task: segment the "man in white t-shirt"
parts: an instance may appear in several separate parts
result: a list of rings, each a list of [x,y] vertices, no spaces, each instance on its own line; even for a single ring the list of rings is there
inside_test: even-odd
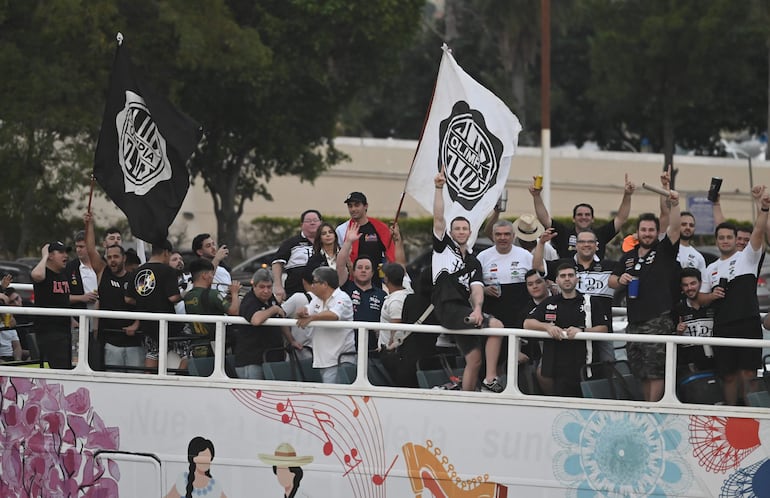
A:
[[[209,260],[215,266],[215,273],[211,288],[217,290],[223,298],[228,296],[230,284],[232,283],[231,275],[227,269],[220,264],[229,255],[229,251],[225,245],[218,248],[214,239],[207,233],[195,235],[192,244],[192,250],[198,257]]]
[[[387,263],[383,268],[383,283],[387,289],[388,294],[383,303],[380,315],[380,321],[384,323],[402,323],[402,313],[404,302],[407,296],[413,291],[404,287],[403,283],[405,275],[404,267],[396,263]],[[393,349],[403,343],[404,333],[400,331],[381,330],[379,334],[378,349]]]

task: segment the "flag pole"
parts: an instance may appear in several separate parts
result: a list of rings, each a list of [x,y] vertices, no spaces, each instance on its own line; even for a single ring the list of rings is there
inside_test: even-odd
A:
[[[438,76],[437,75],[431,95],[428,106],[415,150],[410,168],[406,178],[404,189],[401,194],[400,199],[394,220],[394,223],[397,223],[401,210],[406,192],[406,186],[411,175],[419,148],[423,138],[428,119],[429,118],[437,85]],[[445,43],[441,49],[451,51]]]
[[[90,189],[87,208],[87,212],[91,214],[92,201],[94,190],[95,182],[96,178],[93,174],[91,176]]]

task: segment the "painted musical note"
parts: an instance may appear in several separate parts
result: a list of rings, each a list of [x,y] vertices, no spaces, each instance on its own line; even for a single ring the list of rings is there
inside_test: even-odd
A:
[[[349,469],[343,474],[343,478],[345,476],[363,462],[359,455],[358,451],[355,447],[350,450],[350,454],[345,454],[343,459],[345,464]]]
[[[334,423],[329,414],[326,412],[314,409],[313,410],[313,414],[318,423],[319,427],[323,432],[326,437],[326,440],[323,447],[323,453],[327,456],[332,454],[333,450],[333,444],[330,437],[328,433],[324,427],[324,424],[329,424],[330,428],[334,428]]]
[[[280,402],[276,403],[276,408],[277,412],[282,413],[281,421],[285,424],[290,424],[292,420],[296,420],[298,427],[302,428],[302,425],[290,398],[287,398],[286,403]],[[284,413],[288,410],[290,410],[291,415]]]
[[[372,482],[376,485],[382,485],[392,469],[398,458],[398,455],[396,455],[384,475],[376,474],[372,477]]]

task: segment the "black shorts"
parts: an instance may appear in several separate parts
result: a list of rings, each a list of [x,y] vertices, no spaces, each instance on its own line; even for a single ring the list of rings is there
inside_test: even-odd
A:
[[[740,370],[755,371],[762,367],[762,348],[721,346],[713,348],[718,372],[720,376],[732,375]],[[715,324],[713,332],[715,337],[756,339],[763,339],[761,323],[759,316],[723,324]]]

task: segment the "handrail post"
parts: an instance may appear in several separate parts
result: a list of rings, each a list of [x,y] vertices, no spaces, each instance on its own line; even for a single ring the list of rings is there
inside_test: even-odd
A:
[[[224,322],[219,321],[215,325],[214,361],[214,369],[211,378],[222,379],[228,378],[224,369],[225,361],[225,337],[224,330],[225,326]]]
[[[159,322],[159,335],[158,344],[159,348],[158,355],[158,376],[164,376],[168,375],[167,368],[168,340],[168,321],[162,318]]]
[[[508,337],[508,346],[507,377],[507,382],[503,393],[519,395],[523,394],[520,390],[518,384],[518,376],[519,372],[518,357],[520,349],[520,343],[519,336],[515,334],[510,334]]]
[[[666,349],[665,354],[664,387],[664,393],[662,399],[659,401],[664,401],[677,404],[681,403],[676,394],[676,354],[677,344],[671,341],[666,341],[665,346]]]
[[[368,378],[368,328],[361,327],[356,330],[358,340],[357,357],[357,368],[355,380],[353,381],[352,385],[370,387],[371,385]]]
[[[75,371],[80,372],[92,373],[93,372],[88,361],[88,357],[90,334],[90,318],[84,315],[79,315],[78,320],[78,361],[74,369]],[[70,347],[70,359],[72,354],[72,350]]]

